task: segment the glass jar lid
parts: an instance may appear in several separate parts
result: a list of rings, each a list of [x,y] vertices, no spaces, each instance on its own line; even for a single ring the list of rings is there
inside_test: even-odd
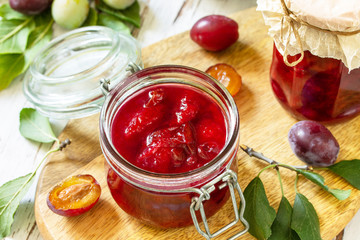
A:
[[[128,35],[116,32],[109,28],[98,26],[92,26],[77,29],[69,32],[54,39],[35,57],[24,78],[24,94],[28,99],[43,115],[54,118],[59,119],[79,118],[91,115],[99,111],[105,99],[100,82],[103,81],[110,82],[109,90],[117,85],[119,82],[130,74],[127,70],[129,64],[134,63],[142,67],[141,50],[139,45],[135,39]]]

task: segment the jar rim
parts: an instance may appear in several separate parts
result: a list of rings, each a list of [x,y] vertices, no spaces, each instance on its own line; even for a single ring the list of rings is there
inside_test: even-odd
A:
[[[118,90],[124,86],[119,86],[111,91],[106,99],[100,115],[100,143],[106,160],[112,168],[116,171],[115,167],[119,168],[127,174],[132,176],[136,175],[137,178],[150,179],[160,185],[164,184],[163,180],[166,179],[167,182],[171,184],[178,184],[183,186],[186,180],[198,177],[206,173],[208,174],[221,167],[225,164],[230,166],[232,159],[228,165],[229,155],[233,160],[231,149],[237,148],[239,137],[239,121],[238,110],[234,100],[225,87],[215,79],[206,73],[194,68],[180,65],[159,65],[141,70],[129,76],[126,80],[133,83],[136,81],[140,82],[142,80],[148,77],[155,74],[178,73],[190,75],[197,77],[204,78],[211,81],[221,92],[225,98],[229,108],[228,114],[232,121],[230,125],[227,128],[227,139],[224,147],[218,155],[212,160],[206,164],[200,167],[190,171],[182,173],[157,173],[144,170],[130,163],[119,154],[112,143],[110,129],[107,121],[108,107],[112,104],[116,96],[122,92]],[[110,155],[112,159],[116,159],[116,161],[110,160],[108,159],[107,155]],[[123,176],[126,180],[128,178]]]
[[[97,26],[89,26],[76,29],[61,35],[57,37],[52,40],[36,55],[34,59],[33,64],[30,65],[29,69],[32,75],[36,77],[37,81],[40,83],[52,84],[56,84],[68,82],[80,76],[85,77],[92,74],[96,70],[96,66],[104,64],[107,62],[111,61],[114,55],[113,52],[119,52],[122,50],[119,48],[120,44],[120,39],[119,34],[124,35],[126,34],[119,33],[107,27]],[[45,58],[43,57],[49,54],[50,50],[58,45],[70,40],[78,37],[84,34],[90,34],[93,33],[98,33],[112,40],[112,45],[105,57],[102,58],[97,64],[90,67],[82,71],[78,72],[74,74],[63,76],[48,76],[44,74],[39,71],[40,66]]]
[[[46,116],[58,119],[73,118],[78,118],[91,115],[100,111],[105,98],[101,89],[100,79],[110,79],[114,86],[129,74],[127,68],[130,62],[134,62],[142,67],[141,50],[139,43],[132,36],[123,33],[117,32],[107,27],[97,26],[77,28],[55,38],[51,41],[39,52],[30,66],[24,77],[23,90],[25,95],[30,102],[34,104],[37,109]],[[59,73],[52,75],[53,71],[57,71],[59,68]],[[54,67],[54,62],[59,64]],[[73,62],[79,65],[73,66]]]

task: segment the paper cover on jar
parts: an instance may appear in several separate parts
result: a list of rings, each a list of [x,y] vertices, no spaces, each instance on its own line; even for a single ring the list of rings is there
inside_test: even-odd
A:
[[[282,55],[295,55],[308,50],[314,55],[339,59],[351,70],[360,67],[360,5],[358,0],[349,0],[345,1],[339,0],[257,0],[258,5],[257,10],[262,12],[266,25],[270,26],[269,31],[269,35],[273,38],[277,48]]]

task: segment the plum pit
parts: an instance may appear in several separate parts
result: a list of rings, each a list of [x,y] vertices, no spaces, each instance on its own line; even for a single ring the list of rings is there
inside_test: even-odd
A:
[[[97,202],[100,196],[101,192],[101,188],[99,184],[93,176],[89,175],[75,175],[67,178],[52,188],[52,189],[49,193],[47,200],[47,203],[50,209],[57,214],[64,216],[76,216],[86,212],[92,208]]]

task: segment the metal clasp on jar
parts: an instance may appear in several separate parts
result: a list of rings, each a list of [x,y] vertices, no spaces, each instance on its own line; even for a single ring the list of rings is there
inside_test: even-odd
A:
[[[100,87],[103,94],[105,97],[110,91],[110,89],[109,84],[110,86],[110,81],[111,80],[102,78],[101,80],[100,78]],[[132,74],[143,69],[142,67],[133,62],[130,62],[127,67],[126,70],[128,73],[129,71],[131,75]]]
[[[241,221],[246,228],[227,239],[232,240],[237,238],[246,233],[249,229],[249,225],[243,215],[245,208],[245,199],[239,184],[237,180],[237,175],[232,170],[228,169],[226,171],[217,177],[207,184],[200,188],[201,194],[197,197],[193,197],[192,202],[190,206],[190,211],[192,218],[194,224],[198,232],[208,240],[217,236],[221,234],[232,227],[240,221]],[[210,194],[216,189],[215,184],[220,182],[224,182],[217,188],[222,189],[226,187],[229,187],[232,202],[235,215],[235,220],[234,220],[214,233],[211,233],[208,225],[207,220],[204,209],[203,202],[210,199]],[[200,228],[199,223],[196,216],[196,211],[200,211],[200,214],[205,228],[205,232]],[[238,193],[240,198],[240,211],[237,203],[235,195],[235,189]]]

